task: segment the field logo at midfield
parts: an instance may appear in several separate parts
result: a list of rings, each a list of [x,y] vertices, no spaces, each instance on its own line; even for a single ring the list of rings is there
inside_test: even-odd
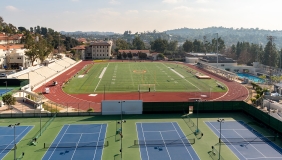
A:
[[[133,70],[134,73],[146,73],[148,71],[144,70]]]

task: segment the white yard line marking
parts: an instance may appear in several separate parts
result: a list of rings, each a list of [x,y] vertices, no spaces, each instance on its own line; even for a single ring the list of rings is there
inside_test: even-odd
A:
[[[94,88],[94,92],[95,92],[99,85],[102,79],[101,77],[95,89]],[[109,62],[107,66],[106,68],[108,68],[109,64]]]

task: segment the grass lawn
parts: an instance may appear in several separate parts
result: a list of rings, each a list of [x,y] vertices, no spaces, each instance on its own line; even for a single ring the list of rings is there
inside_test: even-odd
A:
[[[170,63],[152,62],[140,62],[115,62],[97,63],[90,69],[88,73],[84,75],[84,70],[77,75],[71,79],[69,83],[65,84],[64,91],[71,94],[80,93],[97,93],[105,91],[108,92],[134,92],[138,91],[139,84],[155,84],[150,86],[151,91],[155,90],[158,92],[223,92],[227,91],[217,87],[215,79],[199,79],[195,77],[193,73],[189,73],[194,71],[190,68],[181,64]],[[84,77],[79,78],[79,75],[83,75],[83,76]],[[147,90],[148,86],[143,88]]]

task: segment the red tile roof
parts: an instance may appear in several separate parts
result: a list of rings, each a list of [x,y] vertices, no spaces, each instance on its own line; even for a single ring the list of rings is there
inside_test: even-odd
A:
[[[77,46],[70,49],[77,50],[85,50],[85,46],[83,45],[79,45],[81,46]]]
[[[24,49],[24,45],[22,44],[17,44],[13,45],[0,45],[0,49],[6,50],[11,49]]]
[[[133,53],[131,54],[136,53],[150,53],[150,51],[148,50],[118,50],[119,53],[124,53],[122,52],[127,53]]]

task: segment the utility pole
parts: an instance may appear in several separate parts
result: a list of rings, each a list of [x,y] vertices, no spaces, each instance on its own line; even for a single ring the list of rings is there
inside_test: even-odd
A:
[[[274,36],[267,36],[267,40],[271,42],[270,52],[269,55],[269,70],[270,76],[269,74],[270,84],[272,83],[271,77],[272,75],[271,71],[272,73],[272,68],[271,70],[272,64],[271,66],[272,62],[271,58],[273,57],[271,57],[273,50],[273,42],[275,38],[276,40],[276,37]]]
[[[207,53],[206,44],[206,36],[203,36],[204,42],[205,54]]]
[[[217,53],[217,69],[218,67],[218,33],[215,34],[217,34],[217,39],[216,44],[217,46],[216,45]]]

